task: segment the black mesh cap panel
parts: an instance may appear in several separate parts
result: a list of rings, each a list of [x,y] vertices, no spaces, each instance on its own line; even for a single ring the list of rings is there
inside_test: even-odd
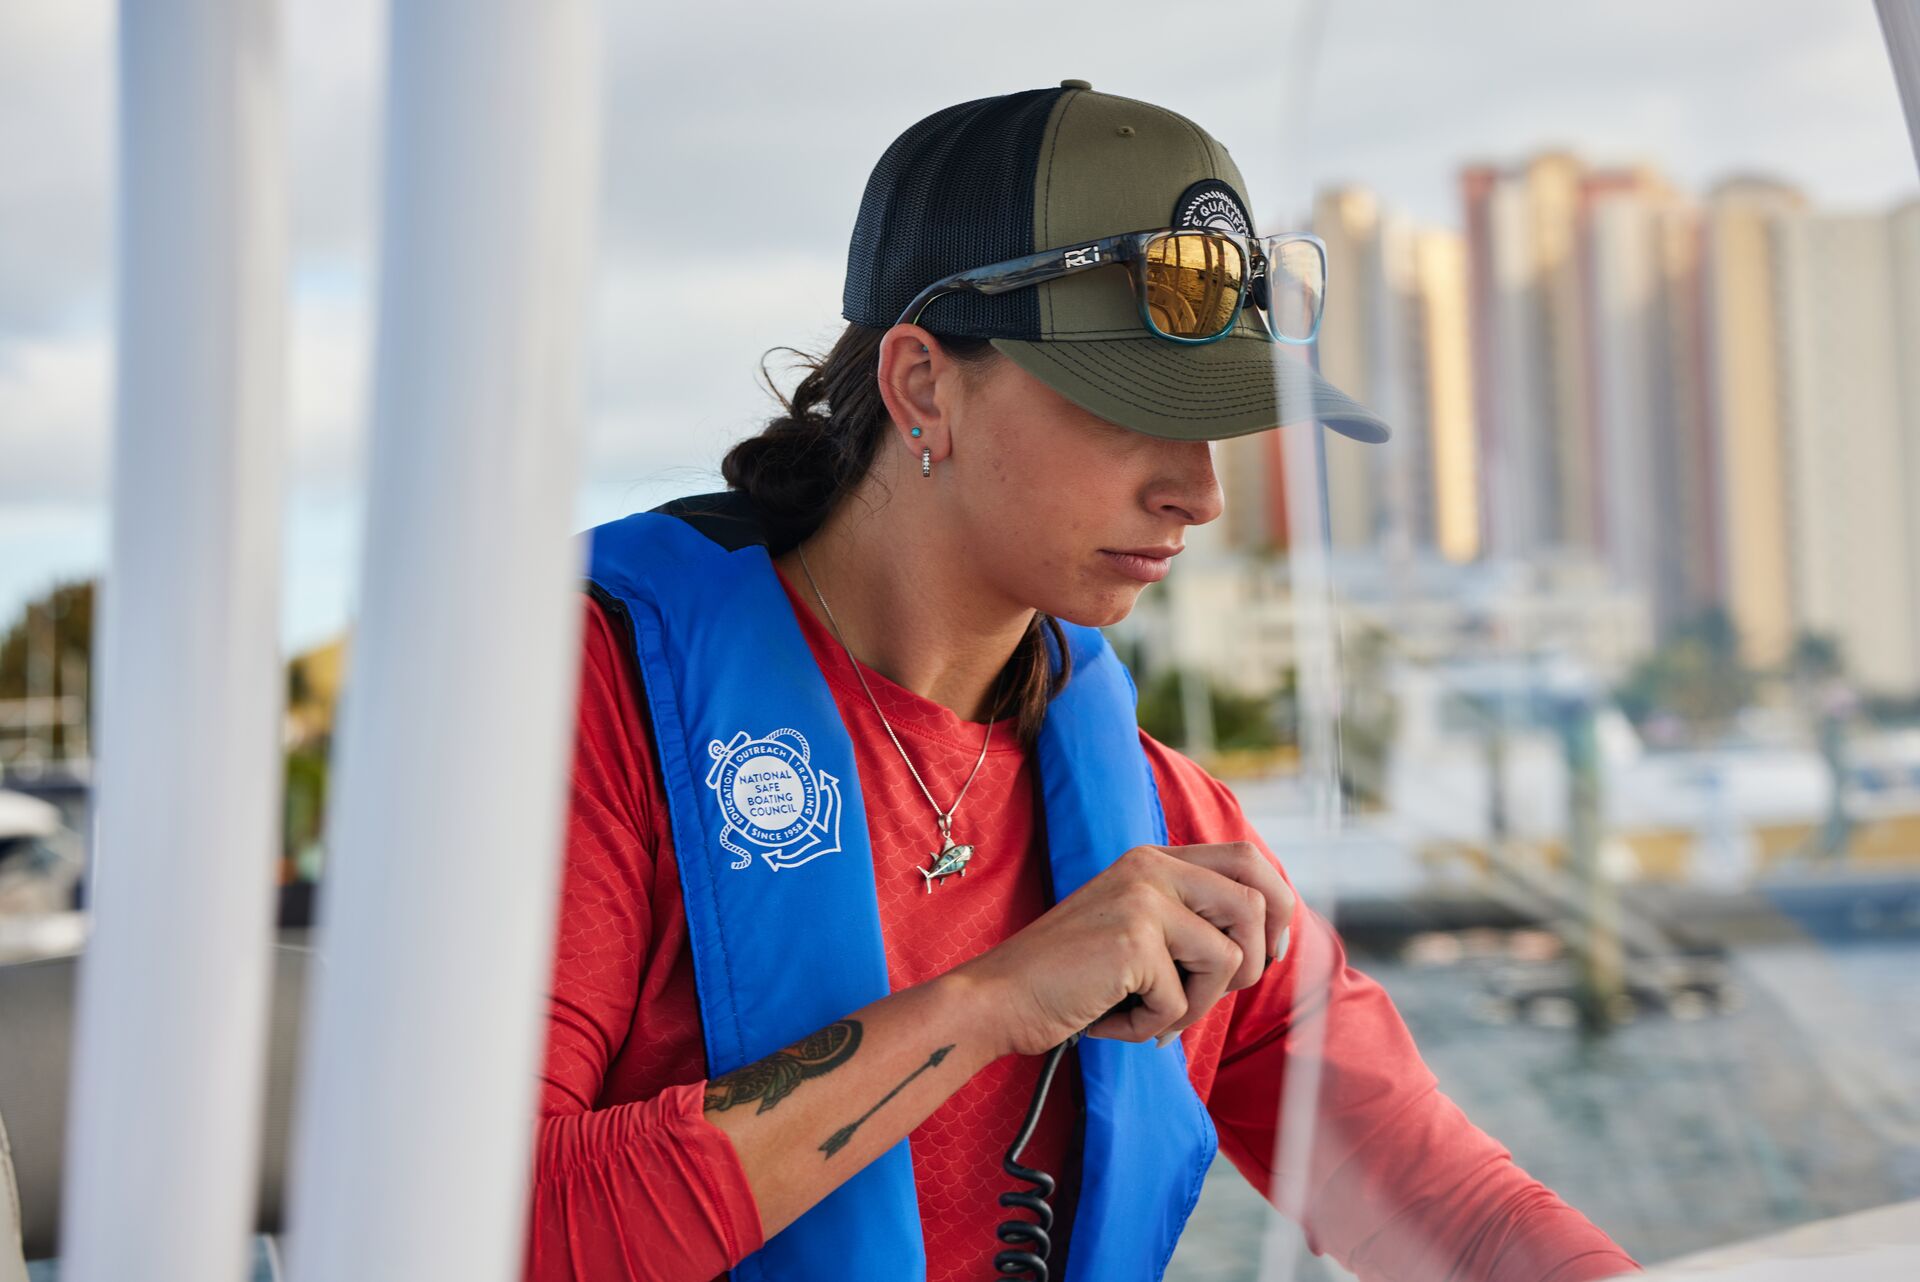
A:
[[[1054,103],[1065,90],[1055,87],[980,99],[945,108],[912,125],[891,144],[870,175],[851,240],[842,310],[846,320],[881,328],[891,327],[919,291],[947,274],[1033,253],[1034,188],[1041,140]],[[929,330],[954,335],[1035,339],[1041,337],[1037,290],[1019,289],[993,298],[969,292],[947,295],[930,304],[920,319]]]

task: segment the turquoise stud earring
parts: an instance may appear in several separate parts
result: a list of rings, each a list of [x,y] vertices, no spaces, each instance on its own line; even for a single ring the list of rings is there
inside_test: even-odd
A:
[[[923,429],[917,426],[911,428],[911,436],[915,438],[921,437],[923,433]]]

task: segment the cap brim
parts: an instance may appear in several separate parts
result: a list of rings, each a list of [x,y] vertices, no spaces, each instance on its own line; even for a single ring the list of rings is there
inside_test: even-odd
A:
[[[1313,420],[1354,439],[1372,444],[1389,440],[1391,430],[1383,420],[1322,377],[1319,372],[1262,337],[1239,332],[1208,344],[1178,344],[1144,333],[1138,338],[1042,341],[994,338],[991,344],[1021,368],[1090,412],[1126,427],[1153,435],[1181,439],[1222,439]]]

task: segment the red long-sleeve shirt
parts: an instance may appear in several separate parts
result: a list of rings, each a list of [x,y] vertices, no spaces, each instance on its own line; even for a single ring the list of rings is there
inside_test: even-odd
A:
[[[707,1282],[763,1244],[754,1196],[728,1135],[703,1117],[706,1061],[667,804],[623,636],[588,599],[568,834],[554,963],[525,1273],[528,1282]],[[1262,1194],[1302,1223],[1311,1249],[1332,1255],[1367,1282],[1586,1282],[1639,1268],[1605,1234],[1528,1175],[1441,1092],[1384,989],[1347,963],[1331,924],[1302,902],[1286,957],[1251,988],[1228,994],[1182,1035],[1192,1082],[1216,1122],[1222,1151]],[[965,877],[945,880],[929,895],[917,870],[938,842],[932,812],[859,687],[848,657],[782,580],[852,738],[867,814],[889,980],[897,991],[943,973],[1006,938],[1047,909],[1033,759],[1001,722],[954,825],[956,837],[977,846]],[[930,1282],[992,1277],[1004,1152],[1026,1111],[1041,1059],[1009,1055],[982,1069],[910,1133]],[[950,799],[979,755],[983,728],[865,668],[867,681],[937,798]],[[1228,790],[1194,763],[1142,733],[1174,844],[1260,839]],[[1077,1075],[1065,1062],[1024,1160],[1068,1179],[1053,1201],[1063,1209],[1074,1188]],[[1310,1127],[1305,1168],[1274,1183],[1276,1140],[1283,1127]],[[1318,1072],[1318,1097],[1312,1118],[1281,1118],[1289,1072]]]

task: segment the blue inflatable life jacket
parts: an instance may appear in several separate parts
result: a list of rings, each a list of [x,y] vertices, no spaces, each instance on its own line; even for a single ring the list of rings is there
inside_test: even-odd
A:
[[[752,1063],[890,993],[863,801],[851,739],[775,572],[754,510],[739,495],[721,494],[682,500],[588,530],[588,588],[630,639],[652,721],[682,885],[710,1079]],[[1085,1107],[1082,1179],[1070,1237],[1067,1282],[1161,1278],[1217,1147],[1214,1127],[1188,1078],[1183,1046],[1083,1038],[1076,1048]],[[1071,678],[1049,708],[1036,750],[1055,895],[1069,895],[1132,846],[1166,841],[1165,820],[1137,734],[1132,679],[1096,629],[1064,624],[1074,658]],[[816,1282],[851,1276],[901,1282],[925,1277],[926,1264],[909,1142],[905,1137],[734,1267],[736,1282]]]

